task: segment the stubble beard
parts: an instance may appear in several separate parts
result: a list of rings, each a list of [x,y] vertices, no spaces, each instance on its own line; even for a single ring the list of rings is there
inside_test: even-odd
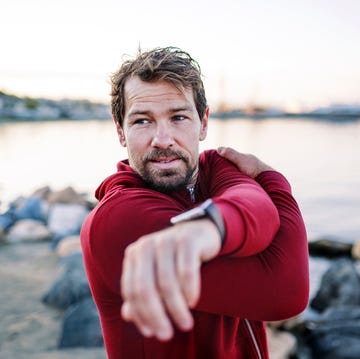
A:
[[[181,153],[168,150],[157,150],[147,155],[143,161],[142,168],[139,173],[143,180],[150,188],[163,193],[168,193],[180,190],[188,186],[192,180],[196,171],[196,167],[191,166],[190,163],[189,158]],[[181,160],[184,165],[175,169],[161,170],[153,169],[149,164],[150,162],[158,157],[171,157],[173,156]]]

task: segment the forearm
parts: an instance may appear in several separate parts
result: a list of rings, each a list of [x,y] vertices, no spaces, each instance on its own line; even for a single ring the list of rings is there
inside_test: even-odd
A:
[[[222,214],[225,225],[225,237],[224,244],[219,255],[229,255],[239,257],[251,256],[264,250],[270,244],[278,230],[280,222],[277,209],[267,194],[260,187],[256,187],[251,184],[247,185],[234,186],[219,197],[212,198]]]
[[[299,208],[291,194],[289,184],[281,175],[274,172],[261,174],[257,179],[269,194],[279,213],[280,219],[280,228],[270,245],[262,252],[256,255],[244,258],[233,258],[228,256],[218,257],[202,267],[202,295],[196,309],[203,311],[266,321],[282,319],[296,315],[306,307],[308,298],[308,257],[306,232]]]

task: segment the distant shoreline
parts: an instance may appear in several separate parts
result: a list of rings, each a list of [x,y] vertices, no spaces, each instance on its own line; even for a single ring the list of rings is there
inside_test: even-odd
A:
[[[298,119],[299,118],[319,120],[335,122],[350,121],[356,121],[360,120],[360,113],[314,113],[310,112],[298,113],[278,113],[274,114],[268,113],[260,114],[247,114],[240,111],[230,111],[228,112],[218,112],[211,114],[211,117],[222,120],[238,118],[240,119],[243,118],[253,119],[257,120],[277,118],[286,118],[284,119],[294,118]]]
[[[93,102],[85,99],[81,100],[70,99],[54,100],[43,98],[38,98],[20,97],[0,91],[0,123],[9,122],[67,121],[92,120],[107,120],[111,119],[110,104]],[[246,118],[249,119],[294,118],[299,118],[330,121],[335,122],[347,122],[360,120],[360,104],[335,104],[324,107],[320,107],[310,111],[290,112],[277,107],[261,106],[249,106],[244,108],[228,107],[219,108],[211,113],[210,117],[221,120]]]
[[[299,113],[264,114],[247,114],[239,111],[230,111],[228,112],[217,112],[210,114],[210,119],[224,120],[243,119],[257,120],[276,119],[302,119],[319,121],[330,122],[353,122],[360,121],[360,114],[345,114],[337,113],[339,114]],[[71,118],[67,117],[59,118],[35,117],[8,116],[4,117],[0,116],[0,124],[4,123],[45,122],[78,121],[107,121],[112,120],[111,117],[100,117],[102,118],[95,117]]]

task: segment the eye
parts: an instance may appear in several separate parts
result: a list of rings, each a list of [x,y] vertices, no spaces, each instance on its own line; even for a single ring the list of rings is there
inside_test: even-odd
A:
[[[187,118],[185,116],[181,115],[177,115],[173,117],[173,121],[174,121],[178,122],[183,121]]]
[[[134,123],[136,125],[141,125],[148,124],[149,122],[149,120],[145,118],[141,118],[134,120],[133,124]]]

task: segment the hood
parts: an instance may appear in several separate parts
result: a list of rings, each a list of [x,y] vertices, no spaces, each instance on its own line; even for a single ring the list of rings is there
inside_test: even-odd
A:
[[[100,185],[95,192],[95,196],[98,201],[102,200],[105,196],[107,194],[113,190],[118,189],[122,187],[145,187],[144,183],[139,176],[128,164],[128,160],[123,160],[117,164],[117,168],[118,172],[106,178]]]

